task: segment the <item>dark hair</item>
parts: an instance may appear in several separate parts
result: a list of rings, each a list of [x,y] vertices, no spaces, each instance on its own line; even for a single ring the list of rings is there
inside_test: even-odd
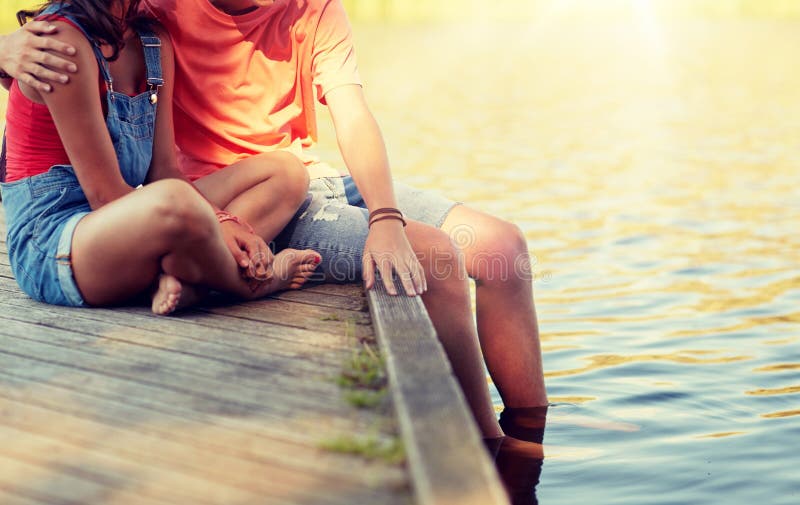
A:
[[[64,10],[74,17],[96,43],[109,45],[114,49],[109,60],[116,59],[120,51],[124,46],[124,32],[127,27],[146,29],[150,27],[151,20],[141,14],[139,8],[140,0],[129,0],[129,6],[121,18],[112,13],[111,9],[114,4],[121,4],[126,0],[50,0],[36,9],[18,11],[16,17],[21,26],[37,16],[47,7],[52,4],[57,4],[60,11]]]

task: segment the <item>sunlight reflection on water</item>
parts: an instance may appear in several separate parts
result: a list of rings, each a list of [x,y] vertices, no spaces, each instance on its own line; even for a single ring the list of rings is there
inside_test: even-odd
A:
[[[396,175],[407,182],[436,189],[518,223],[525,230],[535,261],[537,299],[551,400],[562,403],[552,409],[544,444],[550,448],[538,492],[540,503],[713,503],[723,495],[726,503],[796,503],[800,494],[793,441],[800,435],[800,237],[800,73],[792,62],[800,42],[800,24],[775,21],[672,21],[659,27],[658,47],[633,24],[562,21],[547,25],[495,25],[355,26],[367,94],[384,129]],[[334,136],[324,127],[320,152],[335,157]]]

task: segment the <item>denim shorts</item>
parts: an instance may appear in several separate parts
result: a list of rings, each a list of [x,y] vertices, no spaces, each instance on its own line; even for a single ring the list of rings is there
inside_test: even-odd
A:
[[[293,218],[275,241],[276,248],[313,249],[321,254],[322,260],[312,279],[317,281],[334,282],[351,282],[360,281],[362,277],[362,254],[368,231],[368,212],[363,199],[350,176],[312,178],[307,198]],[[395,181],[394,188],[399,208],[406,218],[439,228],[457,202],[447,199],[433,191],[417,189]]]
[[[74,279],[71,263],[72,238],[77,224],[91,210],[77,179],[71,167],[58,165],[51,168],[48,172],[2,185],[3,202],[8,226],[7,248],[13,273],[21,289],[33,299],[46,303],[68,306],[86,306]]]

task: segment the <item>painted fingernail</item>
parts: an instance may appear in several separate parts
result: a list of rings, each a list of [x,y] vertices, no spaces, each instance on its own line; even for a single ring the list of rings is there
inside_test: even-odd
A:
[[[315,264],[319,264],[321,261],[321,257],[317,256],[316,258],[315,256],[314,262]]]
[[[59,77],[59,81],[63,83],[66,83],[68,81],[68,77],[63,75]]]
[[[46,92],[50,92],[52,89],[50,85],[44,85],[44,91]]]

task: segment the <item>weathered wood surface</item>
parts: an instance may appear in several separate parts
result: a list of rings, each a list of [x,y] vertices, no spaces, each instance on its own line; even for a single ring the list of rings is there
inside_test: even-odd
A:
[[[334,379],[353,350],[355,335],[368,336],[373,332],[359,286],[317,286],[271,299],[238,305],[212,304],[168,318],[152,316],[147,308],[71,309],[35,303],[18,289],[10,271],[5,242],[5,229],[0,208],[0,504],[82,504],[408,504],[412,498],[405,467],[322,450],[319,443],[343,435],[395,436],[394,416],[380,411],[358,411],[346,403]]]
[[[386,358],[392,393],[418,503],[424,505],[508,505],[508,498],[484,447],[465,400],[422,302],[420,297],[390,296],[379,280],[367,295],[375,333]],[[397,291],[403,293],[403,287],[395,280]]]

